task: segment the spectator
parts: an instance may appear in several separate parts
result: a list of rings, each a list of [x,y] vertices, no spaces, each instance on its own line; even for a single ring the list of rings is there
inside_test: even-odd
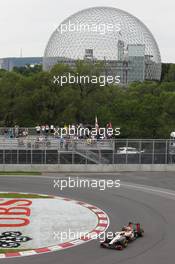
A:
[[[54,125],[51,125],[50,127],[50,131],[53,135],[54,131]]]
[[[19,126],[15,125],[14,132],[15,137],[17,138],[19,135]]]
[[[64,138],[61,138],[60,141],[60,148],[63,149],[64,143]]]
[[[49,132],[49,126],[47,125],[46,124],[45,128],[47,135]]]
[[[28,136],[28,129],[27,128],[23,130],[22,133],[23,136],[26,137]]]
[[[65,142],[65,148],[67,152],[69,149],[69,143],[68,138]]]
[[[8,129],[6,128],[5,127],[4,132],[5,137],[8,137]]]
[[[37,134],[40,134],[41,130],[41,128],[38,124],[36,127],[36,130]]]
[[[43,135],[45,132],[45,125],[42,125],[42,129],[41,127],[42,131]]]

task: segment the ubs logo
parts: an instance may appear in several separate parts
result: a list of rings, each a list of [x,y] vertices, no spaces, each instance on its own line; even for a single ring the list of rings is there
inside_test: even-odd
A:
[[[0,228],[12,228],[17,227],[17,228],[26,226],[30,224],[31,209],[32,201],[28,199],[12,199],[8,200],[0,199]]]

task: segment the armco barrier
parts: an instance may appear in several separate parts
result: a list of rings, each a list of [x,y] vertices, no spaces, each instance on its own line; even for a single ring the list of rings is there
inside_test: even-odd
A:
[[[106,173],[110,172],[113,173],[121,171],[175,171],[175,164],[150,164],[152,165],[146,164],[128,164],[108,165],[104,165],[100,164],[96,165],[81,165],[77,164],[77,165],[73,164],[61,165],[28,165],[10,164],[8,165],[0,165],[0,171],[24,171],[31,172],[29,171],[44,172],[70,172],[68,173],[75,172],[95,172]]]

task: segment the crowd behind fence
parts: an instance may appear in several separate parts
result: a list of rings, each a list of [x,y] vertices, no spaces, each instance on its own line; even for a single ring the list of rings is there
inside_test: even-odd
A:
[[[7,138],[3,136],[0,136],[0,164],[170,164],[175,163],[175,140],[157,139],[158,140],[149,139],[114,139],[100,140],[80,139],[76,140],[72,139],[64,139],[48,137],[39,142],[37,137],[15,138]]]

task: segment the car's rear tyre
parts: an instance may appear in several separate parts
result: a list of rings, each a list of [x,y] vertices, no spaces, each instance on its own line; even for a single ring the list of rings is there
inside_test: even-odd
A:
[[[117,245],[116,248],[116,250],[123,250],[124,247],[121,245]]]
[[[103,243],[101,243],[100,246],[102,248],[106,248],[106,245]]]

